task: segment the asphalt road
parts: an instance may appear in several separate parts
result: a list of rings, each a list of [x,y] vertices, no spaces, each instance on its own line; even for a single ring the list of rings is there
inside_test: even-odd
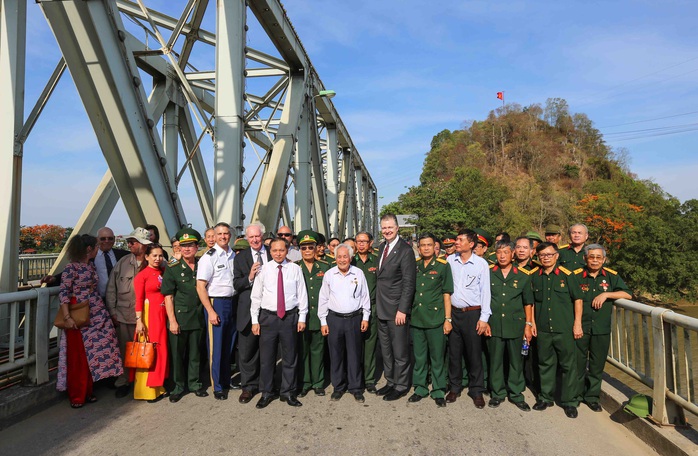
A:
[[[595,413],[581,404],[578,419],[566,418],[562,409],[557,407],[541,412],[522,412],[507,401],[496,409],[477,410],[465,394],[454,404],[438,409],[430,398],[408,405],[406,398],[390,404],[373,395],[366,395],[366,403],[360,404],[347,394],[338,402],[330,402],[329,395],[319,398],[312,393],[300,400],[305,404],[298,409],[276,400],[264,410],[254,408],[258,396],[245,406],[237,403],[238,391],[231,391],[228,401],[215,401],[212,396],[199,399],[192,393],[174,405],[166,399],[154,404],[114,398],[112,390],[98,389],[99,401],[76,410],[70,408],[66,400],[0,432],[0,455],[148,455],[251,454],[272,455],[305,454],[464,455],[634,455],[657,454],[620,424],[613,421],[607,412]],[[531,406],[535,400],[528,390],[525,397]]]

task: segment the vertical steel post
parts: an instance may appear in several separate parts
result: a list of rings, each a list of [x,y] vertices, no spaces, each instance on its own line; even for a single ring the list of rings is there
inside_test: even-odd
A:
[[[179,126],[179,107],[176,103],[169,102],[164,112],[162,125],[163,133],[163,147],[167,163],[167,171],[169,175],[169,179],[173,182],[176,177],[179,170],[178,165],[178,148]]]
[[[327,233],[328,237],[339,236],[338,223],[338,183],[339,179],[338,170],[338,154],[337,131],[336,126],[327,126],[327,138],[326,169],[327,207],[329,218],[330,231]]]
[[[301,116],[300,125],[293,164],[294,172],[294,204],[295,208],[294,217],[294,230],[296,233],[304,229],[311,229],[311,203],[312,199],[311,190],[311,165],[310,161],[311,153],[311,128],[316,128],[310,102],[310,97],[306,94]]]
[[[246,32],[246,5],[244,0],[219,1],[217,3],[216,36],[216,76],[215,127],[214,176],[215,220],[229,223],[239,233],[242,228],[242,179],[244,128],[245,60]]]

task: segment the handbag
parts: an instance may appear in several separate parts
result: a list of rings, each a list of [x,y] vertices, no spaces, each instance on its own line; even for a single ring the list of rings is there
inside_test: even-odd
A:
[[[69,314],[70,316],[76,324],[78,328],[88,325],[90,322],[90,314],[89,299],[78,303],[77,302],[75,297],[71,297],[69,305]],[[54,319],[54,326],[60,329],[66,329],[66,323],[63,312],[60,306]]]
[[[152,368],[155,362],[155,343],[150,343],[147,334],[144,341],[140,341],[138,333],[134,333],[134,341],[126,343],[126,347],[124,361],[124,366],[128,368],[139,369],[148,369]]]

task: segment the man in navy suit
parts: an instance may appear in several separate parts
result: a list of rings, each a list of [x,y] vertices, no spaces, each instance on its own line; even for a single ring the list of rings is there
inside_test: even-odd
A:
[[[381,219],[381,229],[384,239],[379,251],[379,268],[377,274],[376,297],[376,306],[378,321],[378,333],[387,384],[376,392],[387,401],[394,401],[406,395],[410,388],[409,368],[410,356],[409,335],[410,328],[408,321],[414,296],[416,279],[416,263],[413,251],[398,235],[399,228],[396,216],[392,214],[386,214]]]
[[[263,234],[266,228],[260,223],[252,223],[245,229],[245,237],[251,247],[242,251],[234,258],[233,277],[233,285],[237,293],[236,297],[238,301],[237,314],[238,348],[238,361],[241,379],[240,384],[242,391],[239,399],[239,403],[249,403],[259,389],[260,360],[259,355],[259,337],[253,334],[250,314],[251,300],[250,296],[254,281],[262,265],[272,260],[270,253],[263,244]]]

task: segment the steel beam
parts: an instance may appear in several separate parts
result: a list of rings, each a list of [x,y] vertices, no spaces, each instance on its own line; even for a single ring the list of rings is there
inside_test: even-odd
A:
[[[325,177],[322,165],[322,157],[320,147],[320,139],[317,125],[318,125],[314,103],[311,103],[309,112],[310,116],[311,127],[309,132],[310,136],[310,159],[311,165],[313,213],[312,228],[323,233],[329,233],[329,225],[327,205]]]
[[[187,222],[173,183],[168,181],[161,141],[154,131],[154,122],[148,118],[146,97],[132,53],[119,38],[126,39],[121,18],[112,2],[53,1],[43,0],[41,6],[63,54],[91,122],[132,224],[141,226],[148,222],[157,225],[163,230],[162,237],[169,237]]]
[[[305,98],[305,79],[302,74],[292,75],[286,95],[285,104],[280,123],[269,162],[265,167],[250,221],[260,221],[269,229],[275,229],[278,224],[279,216],[285,192],[286,181],[295,144],[296,135],[299,125],[300,116]]]
[[[167,169],[169,179],[173,179],[178,174],[178,157],[179,143],[178,139],[179,133],[179,106],[170,102],[165,109],[163,118],[162,127],[163,147],[165,152],[165,156],[167,160]]]
[[[309,60],[301,43],[296,34],[294,29],[281,4],[278,0],[256,0],[249,3],[250,9],[266,32],[268,37],[275,46],[284,61],[288,64],[292,71],[304,71],[309,69]]]
[[[351,164],[351,151],[344,149],[342,151],[342,162],[341,173],[339,179],[338,206],[338,237],[345,236],[347,235],[347,223],[351,220],[348,216],[349,203],[351,190],[349,184]]]
[[[216,93],[215,102],[216,120],[215,118],[214,181],[215,209],[214,216],[216,221],[224,221],[237,228],[239,234],[243,228],[242,207],[242,177],[244,134],[244,105],[245,83],[244,75],[245,63],[244,44],[246,40],[246,8],[244,0],[217,1],[216,65],[215,86]]]
[[[3,185],[3,190],[0,194],[0,215],[3,221],[0,225],[0,238],[4,241],[0,251],[0,292],[10,292],[18,290],[18,265],[23,144],[17,140],[24,124],[24,101],[26,45],[26,26],[27,2],[23,0],[2,0],[0,4],[0,117],[2,121],[0,125],[0,167]],[[5,319],[0,327],[0,334],[7,334]]]
[[[338,156],[337,129],[333,126],[327,128],[327,142],[326,165],[326,187],[327,209],[329,220],[329,224],[328,237],[335,237],[339,235],[338,226],[338,182],[339,178],[338,169]]]
[[[312,129],[316,129],[314,117],[309,106],[311,104],[307,93],[305,96],[298,134],[298,140],[296,144],[293,167],[294,173],[294,202],[295,206],[294,221],[294,230],[296,233],[305,229],[312,229],[311,210],[311,204],[312,200],[311,191],[311,167]]]
[[[187,162],[198,199],[204,221],[207,227],[211,227],[216,223],[213,210],[214,199],[203,158],[201,153],[199,147],[195,147],[197,142],[197,136],[192,116],[189,109],[182,109],[179,116],[180,130],[180,135],[183,147],[187,155]]]
[[[363,175],[361,167],[354,170],[355,192],[356,209],[355,226],[358,232],[363,229],[364,204],[364,200],[363,198],[364,194],[363,179],[362,175]]]

